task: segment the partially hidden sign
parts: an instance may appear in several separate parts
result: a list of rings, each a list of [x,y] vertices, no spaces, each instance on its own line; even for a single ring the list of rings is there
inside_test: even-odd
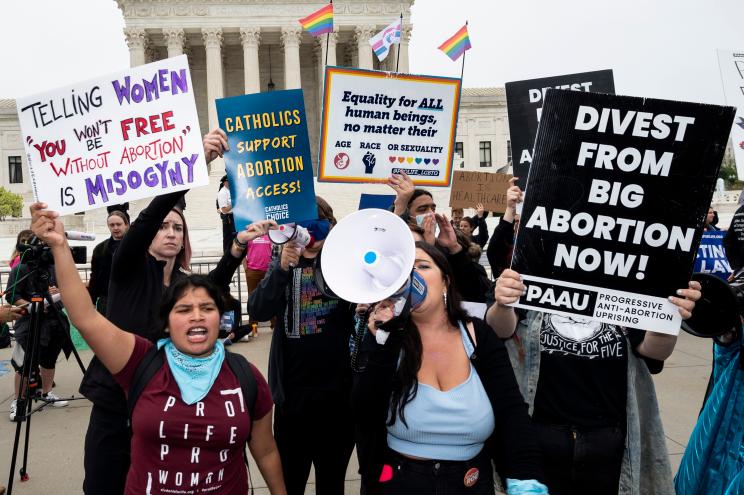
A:
[[[612,70],[602,70],[589,72],[563,75],[511,82],[505,84],[513,166],[514,175],[519,178],[518,184],[523,190],[526,183],[528,171],[532,160],[533,148],[543,106],[544,98],[548,89],[562,89],[576,91],[605,93],[614,94],[615,90]]]
[[[693,270],[695,272],[712,274],[724,280],[728,279],[732,272],[731,267],[727,258],[723,242],[726,231],[705,231],[700,242]]]
[[[271,218],[281,224],[317,219],[317,211],[311,157],[302,89],[296,89],[238,96],[215,100],[220,126],[228,135],[229,151],[224,155],[229,182],[236,228],[242,229],[252,222]]]
[[[506,195],[512,175],[507,174],[470,171],[454,171],[453,176],[449,204],[450,208],[475,208],[478,203],[482,203],[487,211],[503,214],[506,210]]]
[[[45,201],[51,209],[64,215],[209,184],[192,83],[186,55],[167,59],[16,100],[35,201]]]
[[[512,267],[523,276],[527,289],[516,306],[567,315],[579,315],[607,323],[674,334],[679,332],[681,317],[677,308],[667,299],[679,289],[687,287],[734,114],[734,108],[700,104],[549,89],[545,100],[515,248]]]
[[[391,174],[405,171],[416,185],[449,186],[452,164],[461,83],[460,79],[429,76],[392,74],[384,72],[328,67],[326,72],[318,180],[328,182],[372,183],[385,181]]]

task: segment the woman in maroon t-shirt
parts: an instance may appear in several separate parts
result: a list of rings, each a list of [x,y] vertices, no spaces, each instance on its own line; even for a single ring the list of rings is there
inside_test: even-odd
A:
[[[243,458],[243,446],[246,442],[272,494],[286,494],[280,459],[272,433],[272,402],[267,383],[258,370],[251,366],[259,390],[253,409],[254,418],[250,418],[239,381],[224,359],[224,349],[217,338],[223,303],[220,291],[207,277],[194,275],[179,280],[170,286],[164,298],[161,313],[169,337],[158,342],[165,355],[165,364],[150,380],[138,399],[132,415],[132,459],[125,490],[126,494],[212,493],[247,494],[248,484]],[[126,391],[138,366],[153,344],[145,339],[120,329],[95,310],[75,266],[57,213],[45,210],[46,204],[38,203],[31,206],[33,232],[52,249],[61,296],[71,319],[96,355]],[[266,234],[268,222],[252,224],[247,230],[254,238]]]

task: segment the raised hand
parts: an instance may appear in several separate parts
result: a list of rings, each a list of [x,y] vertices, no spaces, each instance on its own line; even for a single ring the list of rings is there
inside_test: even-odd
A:
[[[45,209],[49,206],[45,203],[38,202],[30,205],[30,210],[32,218],[31,229],[38,238],[50,247],[61,246],[67,243],[64,233],[64,227],[57,212]]]
[[[523,294],[525,290],[525,286],[519,273],[510,269],[505,269],[496,281],[494,292],[496,303],[500,305],[505,306],[517,302]]]
[[[394,202],[395,207],[394,212],[399,215],[405,212],[411,197],[414,191],[414,186],[413,182],[405,172],[401,171],[400,175],[394,174],[389,177],[387,183],[396,193],[396,198]]]
[[[219,128],[215,128],[203,137],[203,143],[206,162],[208,163],[218,157],[223,157],[224,151],[229,150],[228,140],[225,132]]]
[[[445,215],[441,214],[435,214],[435,217],[440,230],[439,236],[437,238],[437,243],[448,250],[451,254],[455,254],[462,250],[462,246],[458,243],[455,231],[451,223]]]
[[[262,236],[266,234],[271,230],[274,230],[278,228],[277,223],[273,220],[263,220],[261,221],[254,222],[247,226],[246,229],[239,232],[237,234],[238,241],[244,244]]]

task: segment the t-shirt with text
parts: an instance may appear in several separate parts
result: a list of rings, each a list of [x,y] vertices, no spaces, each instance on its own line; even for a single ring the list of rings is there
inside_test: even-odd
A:
[[[154,375],[139,397],[132,415],[131,463],[126,482],[125,495],[161,495],[238,494],[247,494],[248,485],[243,456],[244,445],[250,433],[251,417],[237,377],[233,374],[225,360],[218,376],[206,397],[191,406],[182,401],[178,385],[167,363]],[[123,370],[114,376],[124,390],[128,390],[137,367],[153,344],[136,335],[135,347],[132,355]],[[258,421],[271,411],[273,404],[266,380],[256,368],[251,365],[258,389],[254,411]]]

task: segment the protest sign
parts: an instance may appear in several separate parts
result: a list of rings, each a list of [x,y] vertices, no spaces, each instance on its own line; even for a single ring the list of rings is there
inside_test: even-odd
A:
[[[602,322],[676,334],[682,321],[678,309],[666,298],[687,286],[735,110],[729,107],[549,89],[536,142],[512,265],[523,276],[527,289],[517,306],[566,315],[583,315]]]
[[[46,202],[50,209],[66,214],[88,210],[208,184],[208,175],[188,64],[186,56],[178,56],[17,100],[18,112],[35,200]]]
[[[723,239],[726,233],[725,231],[707,231],[703,233],[695,260],[693,271],[701,273],[710,273],[724,280],[728,279],[732,272],[723,244]]]
[[[482,203],[487,211],[498,213],[506,212],[506,192],[510,186],[509,181],[513,176],[508,174],[465,171],[455,171],[453,175],[449,204],[450,208],[474,208],[478,203]]]
[[[738,178],[744,181],[744,51],[717,50],[717,53],[726,103],[737,108],[737,113],[732,127],[731,134]]]
[[[532,161],[533,148],[537,131],[546,91],[550,88],[589,92],[594,92],[615,94],[614,83],[612,70],[601,70],[590,72],[571,74],[520,81],[508,82],[505,85],[513,167],[513,175],[519,178],[517,184],[524,190],[529,168]]]
[[[383,182],[393,173],[406,172],[417,185],[448,186],[450,182],[461,80],[441,77],[408,75],[334,67],[327,67],[326,74],[318,180],[326,182]]]
[[[361,193],[358,209],[369,209],[374,208],[387,210],[392,207],[396,196],[392,195],[373,194]]]
[[[225,155],[226,170],[228,175],[236,229],[242,229],[256,220],[272,219],[280,223],[294,223],[317,218],[317,211],[306,117],[302,89],[251,94],[215,100],[220,126],[228,135],[229,150]]]

